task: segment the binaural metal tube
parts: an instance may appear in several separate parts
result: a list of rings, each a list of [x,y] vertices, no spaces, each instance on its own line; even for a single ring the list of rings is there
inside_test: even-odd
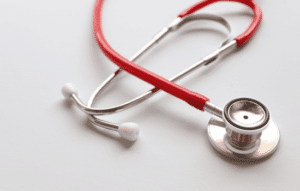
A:
[[[94,115],[102,115],[109,114],[128,109],[146,100],[160,90],[158,88],[154,88],[146,92],[138,97],[118,106],[104,109],[99,109],[91,108],[94,100],[98,94],[104,90],[123,70],[122,69],[118,69],[111,75],[94,91],[89,100],[86,107],[79,98],[75,94],[72,97],[78,107],[83,111],[89,114],[88,116],[92,123],[102,126],[102,127],[116,131],[118,130],[119,125],[96,118]],[[132,57],[131,56],[130,61],[134,61],[138,58],[157,42],[167,34],[171,31],[179,28],[190,21],[194,21],[200,19],[211,20],[216,21],[222,24],[231,32],[230,26],[225,19],[221,17],[213,15],[207,14],[203,14],[199,15],[192,15],[183,19],[181,18],[176,18],[169,26],[165,28],[160,32],[147,44]],[[228,43],[229,35],[226,39],[217,50],[202,59],[198,62],[173,77],[169,80],[174,82],[193,71],[197,68],[203,65],[207,65],[216,59],[219,55],[219,54],[232,47],[236,47],[236,41],[234,40]]]
[[[139,57],[154,44],[157,42],[170,31],[178,29],[191,21],[202,20],[210,20],[218,22],[225,26],[229,32],[230,33],[231,32],[231,28],[229,24],[226,20],[221,17],[215,15],[207,14],[199,14],[195,15],[191,15],[187,17],[183,18],[185,19],[179,17],[174,20],[169,26],[165,28],[160,32],[146,45],[132,57],[131,56],[130,61],[134,61]],[[92,103],[97,95],[107,87],[114,78],[124,70],[120,69],[116,71],[110,76],[94,91],[89,100],[88,105],[90,108],[92,105]],[[145,100],[151,97],[150,95],[157,91],[156,88],[152,88],[154,89],[150,90],[142,95],[130,101],[119,106],[115,107],[118,111],[122,111],[122,105],[126,107],[130,108],[127,103],[132,102],[136,102],[136,104],[135,105],[140,103]],[[228,40],[230,39],[230,35],[229,35],[218,50],[219,53],[223,52],[224,49],[229,49],[229,45],[231,47],[235,47],[236,43],[237,42],[233,41],[227,44]],[[204,58],[204,60],[201,60],[197,63],[189,68],[192,68],[198,67],[203,64],[201,63],[204,61],[206,62],[206,65],[211,62],[207,62],[208,60]],[[186,70],[177,75],[178,79],[181,78],[184,74]],[[169,80],[173,81],[172,80],[176,81],[175,77],[174,77]],[[217,56],[216,54],[215,57]]]

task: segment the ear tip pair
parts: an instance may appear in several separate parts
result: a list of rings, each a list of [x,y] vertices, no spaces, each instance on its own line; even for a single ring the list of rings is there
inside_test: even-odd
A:
[[[138,124],[130,122],[126,122],[121,124],[120,125],[118,129],[118,132],[123,138],[128,140],[131,141],[136,141],[138,137],[139,133],[139,129],[140,129]]]

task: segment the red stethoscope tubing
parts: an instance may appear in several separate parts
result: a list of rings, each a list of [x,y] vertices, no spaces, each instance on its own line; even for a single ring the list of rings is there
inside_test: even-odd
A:
[[[96,0],[94,11],[94,30],[96,39],[98,44],[104,53],[110,60],[116,64],[122,69],[139,78],[168,93],[176,97],[185,101],[196,108],[202,110],[205,104],[209,99],[202,95],[184,88],[144,68],[139,66],[125,58],[119,54],[109,45],[104,36],[102,28],[102,11],[104,0]],[[258,5],[252,0],[203,0],[182,12],[178,17],[184,17],[206,6],[216,2],[223,1],[227,1],[238,2],[244,4],[248,6],[252,9],[254,13],[254,17],[252,23],[244,33],[235,38],[238,47],[245,45],[254,34],[259,26],[261,22],[262,18],[262,12]]]

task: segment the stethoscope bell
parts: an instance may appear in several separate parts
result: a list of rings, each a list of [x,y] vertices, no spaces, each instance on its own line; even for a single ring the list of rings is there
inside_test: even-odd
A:
[[[275,151],[278,146],[280,136],[279,129],[270,117],[270,113],[267,107],[261,103],[253,99],[245,98],[240,98],[231,101],[226,105],[223,111],[222,116],[223,119],[213,116],[209,122],[208,127],[208,136],[211,143],[217,151],[231,158],[242,159],[260,159],[270,155]]]

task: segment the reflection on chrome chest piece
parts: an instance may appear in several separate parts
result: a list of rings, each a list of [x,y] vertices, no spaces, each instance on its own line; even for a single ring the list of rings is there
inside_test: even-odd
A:
[[[214,116],[210,120],[208,124],[208,137],[210,142],[217,151],[226,156],[232,159],[243,160],[255,160],[264,158],[271,155],[277,149],[280,137],[279,129],[272,119],[270,119],[269,125],[262,133],[260,139],[257,140],[255,147],[252,147],[252,152],[245,154],[240,154],[234,151],[236,148],[232,146],[228,142],[228,134],[226,131],[224,120],[218,117]]]

